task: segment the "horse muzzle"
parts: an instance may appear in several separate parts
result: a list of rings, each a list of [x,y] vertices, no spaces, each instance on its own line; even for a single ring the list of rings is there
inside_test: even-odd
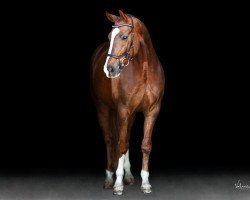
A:
[[[121,71],[120,65],[114,67],[110,65],[109,66],[108,64],[107,69],[109,76],[109,78],[115,78],[119,76]]]

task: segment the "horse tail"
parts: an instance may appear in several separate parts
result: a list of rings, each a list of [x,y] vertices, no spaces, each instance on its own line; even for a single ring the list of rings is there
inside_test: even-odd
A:
[[[118,148],[119,132],[119,126],[117,118],[117,112],[115,111],[111,111],[110,114],[110,128],[112,135],[113,154],[112,157],[113,155],[113,163],[114,169],[116,169],[118,164]]]

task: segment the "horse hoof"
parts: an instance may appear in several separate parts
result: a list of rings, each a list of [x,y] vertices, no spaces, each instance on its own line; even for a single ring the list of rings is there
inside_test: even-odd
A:
[[[119,196],[123,194],[123,191],[113,191],[114,196],[115,195],[118,195]]]
[[[127,185],[133,185],[135,183],[135,179],[134,179],[133,175],[129,175],[131,176],[125,176],[124,180],[124,184]]]
[[[112,189],[113,185],[113,182],[111,181],[105,181],[104,185],[103,186],[104,189]]]
[[[144,194],[148,194],[152,192],[151,186],[150,185],[146,185],[148,186],[141,187],[141,189]]]
[[[114,187],[113,192],[114,195],[122,195],[123,193],[123,186],[116,186],[118,187]]]

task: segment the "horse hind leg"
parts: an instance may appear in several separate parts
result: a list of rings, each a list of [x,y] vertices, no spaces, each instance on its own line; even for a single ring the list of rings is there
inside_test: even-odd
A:
[[[124,166],[125,175],[124,176],[124,184],[129,185],[133,185],[135,181],[134,178],[134,177],[131,172],[131,166],[129,158],[129,150],[128,150],[125,155]]]
[[[109,120],[110,116],[110,112],[109,108],[103,105],[99,105],[98,108],[98,118],[100,126],[102,130],[103,136],[106,146],[107,155],[107,159],[106,178],[104,184],[104,189],[112,189],[113,185],[113,176],[115,168],[113,160],[114,160],[114,139],[111,130]]]
[[[135,182],[134,177],[131,172],[131,166],[129,156],[129,148],[125,155],[124,166],[125,175],[124,176],[124,184],[129,185],[133,185]],[[128,129],[128,133],[130,136],[131,132],[131,129],[135,119],[135,115],[130,118],[130,120]]]

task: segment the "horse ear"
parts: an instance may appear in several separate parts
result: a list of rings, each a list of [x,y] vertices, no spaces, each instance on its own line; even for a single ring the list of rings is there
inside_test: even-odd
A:
[[[107,18],[112,22],[114,23],[119,20],[119,17],[115,15],[113,15],[106,11],[105,13]]]
[[[126,15],[127,14],[125,14],[120,10],[118,10],[118,11],[120,15],[123,20],[128,21],[128,19]]]

